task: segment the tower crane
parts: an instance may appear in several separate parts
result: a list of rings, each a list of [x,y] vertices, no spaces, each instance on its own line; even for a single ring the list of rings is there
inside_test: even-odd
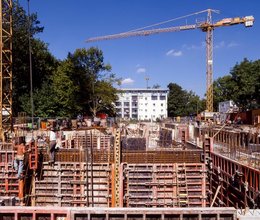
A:
[[[216,10],[208,9],[203,11],[194,13],[194,14],[198,14],[203,12],[207,12],[207,21],[189,25],[179,26],[164,28],[145,30],[132,31],[109,35],[90,38],[85,41],[88,42],[93,42],[105,40],[109,40],[113,39],[130,37],[137,36],[146,36],[154,34],[164,33],[171,32],[175,32],[189,30],[199,29],[206,33],[206,90],[207,88],[206,95],[206,110],[213,113],[213,30],[218,27],[233,26],[231,25],[244,24],[246,28],[253,26],[254,18],[253,16],[238,17],[230,18],[225,18],[214,23],[212,23],[212,12],[217,12]]]
[[[0,139],[4,141],[4,132],[9,132],[12,128],[12,0],[0,0],[0,112]]]

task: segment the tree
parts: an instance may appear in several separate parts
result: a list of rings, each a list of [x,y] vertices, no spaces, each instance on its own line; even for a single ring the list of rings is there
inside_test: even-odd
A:
[[[215,107],[219,101],[233,100],[241,109],[247,110],[245,109],[250,109],[259,108],[260,106],[260,60],[255,61],[251,61],[244,59],[240,64],[236,64],[231,70],[229,75],[219,78],[214,82],[214,91]]]
[[[170,117],[183,116],[195,115],[197,112],[201,112],[205,107],[205,103],[203,106],[203,101],[193,92],[191,91],[187,92],[187,91],[182,89],[182,87],[175,83],[170,83],[168,86],[169,90],[168,103],[168,114]]]
[[[183,114],[185,103],[185,95],[183,90],[182,87],[175,83],[170,83],[168,86],[169,90],[168,103],[168,115],[171,117],[182,116]]]
[[[30,70],[29,59],[28,26],[28,17],[26,13],[22,7],[16,2],[14,2],[13,13],[13,80],[13,109],[14,115],[21,111],[31,112],[26,106],[27,104],[23,102],[27,99],[28,95],[30,92]],[[32,54],[33,90],[38,91],[42,86],[44,81],[46,81],[53,73],[56,68],[57,68],[58,62],[50,52],[48,51],[47,44],[40,40],[33,37],[43,31],[43,27],[41,27],[36,14],[32,14],[30,18],[31,27],[30,25],[31,38]]]
[[[188,100],[184,109],[184,115],[188,116],[189,115],[196,115],[205,109],[205,105],[204,105],[202,100],[199,99],[201,98],[192,91],[188,91],[186,95]]]
[[[73,75],[76,75],[74,71],[75,71],[73,63],[68,59],[64,60],[66,61],[61,62],[61,63],[56,72],[53,76],[52,79],[52,88],[54,96],[53,102],[57,108],[56,111],[56,115],[58,116],[62,116],[71,117],[78,113],[76,112],[81,112],[83,108],[80,103],[80,99],[78,97],[80,86],[77,84],[75,84],[75,80],[73,80]]]
[[[58,113],[57,108],[58,110],[58,106],[54,103],[55,97],[53,93],[52,87],[48,81],[44,82],[41,88],[42,89],[38,89],[33,93],[34,105],[34,110],[35,116],[42,117],[51,117],[57,116],[56,113]],[[24,94],[21,98],[22,107],[24,111],[28,113],[31,111],[31,107],[30,98],[29,94]]]
[[[226,75],[228,76],[221,77],[215,80],[213,84],[214,100],[214,110],[217,111],[218,109],[218,103],[221,102],[229,100],[234,100],[236,99],[236,95],[234,91],[236,88],[236,83],[233,81],[231,76],[230,75]]]
[[[116,101],[116,90],[112,86],[116,79],[114,74],[111,74],[111,66],[104,63],[103,51],[93,47],[88,49],[78,49],[73,53],[69,53],[67,57],[63,62],[59,61],[49,52],[47,44],[35,37],[35,35],[40,33],[44,30],[37,18],[37,14],[30,15],[30,26],[32,55],[33,89],[34,109],[35,115],[44,117],[57,116],[66,116],[71,117],[80,112],[85,112],[93,114],[95,116],[98,111],[114,112],[112,103]],[[13,18],[13,111],[15,116],[20,110],[31,114],[30,89],[29,41],[28,32],[29,19],[24,10],[18,3],[14,3]]]
[[[235,84],[234,93],[237,96],[233,99],[237,104],[237,105],[243,109],[251,109],[260,107],[260,99],[259,101],[260,93],[260,60],[255,61],[253,62],[246,59],[244,59],[240,64],[236,64],[230,73]]]
[[[103,112],[114,116],[115,114],[115,108],[114,104],[117,99],[117,89],[114,88],[109,81],[105,80],[100,80],[95,83],[95,89],[94,94],[92,98],[92,105],[90,105],[90,112],[92,112],[92,116],[96,116],[97,112]]]
[[[59,114],[65,114],[69,116],[72,116],[81,112],[87,113],[96,116],[97,111],[114,112],[114,107],[111,103],[115,102],[117,90],[112,85],[116,80],[115,75],[110,73],[111,69],[111,66],[104,63],[103,52],[96,48],[92,47],[87,50],[85,49],[78,49],[73,53],[69,53],[66,60],[63,61],[52,79],[53,83],[53,89],[57,103],[61,110],[58,110]]]
[[[161,86],[158,84],[156,84],[151,87],[154,89],[159,89]]]

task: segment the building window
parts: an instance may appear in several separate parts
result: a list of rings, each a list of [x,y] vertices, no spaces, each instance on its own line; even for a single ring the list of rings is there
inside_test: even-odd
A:
[[[137,115],[132,115],[132,118],[137,119]]]
[[[128,106],[127,107],[129,106],[129,102],[124,102],[124,106]]]
[[[136,102],[132,102],[132,107],[137,107],[137,103]]]
[[[116,106],[118,107],[121,106],[121,102],[116,102]]]
[[[160,100],[166,100],[166,96],[160,96]]]
[[[137,96],[136,95],[134,96],[133,94],[132,99],[132,101],[137,101]]]
[[[151,96],[152,101],[153,100],[157,100],[159,98],[156,96]]]
[[[161,103],[161,106],[163,106],[163,103]]]
[[[153,103],[153,106],[155,106],[155,103]]]

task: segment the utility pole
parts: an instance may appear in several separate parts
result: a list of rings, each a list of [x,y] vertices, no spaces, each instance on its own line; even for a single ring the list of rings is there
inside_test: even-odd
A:
[[[146,83],[146,87],[148,90],[148,85],[149,77],[147,76],[145,77]]]
[[[31,113],[32,127],[32,131],[33,133],[34,121],[34,110],[33,93],[33,86],[32,69],[32,56],[31,39],[31,26],[30,9],[30,0],[28,0],[28,41],[29,49],[29,60],[30,82],[30,95],[31,109]]]

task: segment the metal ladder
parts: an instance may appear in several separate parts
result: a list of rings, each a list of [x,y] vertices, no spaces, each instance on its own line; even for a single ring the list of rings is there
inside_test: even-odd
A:
[[[36,170],[38,167],[38,150],[36,141],[34,141],[30,143],[30,147],[31,151],[29,155],[29,168],[33,170]]]
[[[177,181],[178,193],[178,201],[179,207],[187,207],[189,206],[188,195],[187,176],[186,173],[186,168],[185,163],[178,165]]]

